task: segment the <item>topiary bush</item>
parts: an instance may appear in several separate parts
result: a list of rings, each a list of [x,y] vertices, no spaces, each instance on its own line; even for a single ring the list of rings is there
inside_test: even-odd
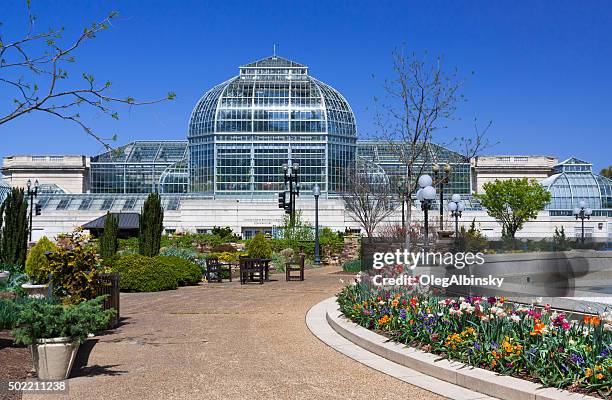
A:
[[[49,265],[49,261],[45,253],[49,252],[53,252],[56,250],[56,246],[44,235],[37,243],[36,245],[32,247],[27,257],[25,265],[25,271],[33,283],[40,284],[47,284],[49,273],[48,269]]]
[[[132,254],[121,257],[112,267],[112,271],[120,273],[120,287],[122,291],[139,292],[151,292],[176,289],[179,281],[178,274],[164,263],[158,261],[153,258],[144,256],[137,254]]]
[[[259,232],[248,242],[247,247],[248,255],[252,258],[269,259],[272,254],[272,250],[270,245],[266,239],[263,233]]]
[[[202,275],[201,268],[192,262],[176,256],[158,256],[154,258],[154,262],[160,264],[164,267],[174,271],[177,276],[178,285],[196,285],[201,281]]]

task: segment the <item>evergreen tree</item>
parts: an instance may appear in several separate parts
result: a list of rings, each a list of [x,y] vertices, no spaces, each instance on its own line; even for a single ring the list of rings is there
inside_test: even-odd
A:
[[[151,193],[147,198],[143,206],[140,217],[139,230],[139,253],[144,256],[153,257],[159,254],[163,224],[164,211],[161,205],[161,198],[159,194],[155,193]]]
[[[99,242],[99,252],[102,259],[106,260],[111,258],[116,255],[118,248],[118,217],[114,214],[109,213],[108,211],[105,219],[104,230]]]
[[[0,213],[3,217],[4,226],[2,228],[0,248],[0,261],[6,264],[24,266],[27,254],[28,232],[28,206],[26,197],[23,189],[13,188],[5,200],[0,208]]]

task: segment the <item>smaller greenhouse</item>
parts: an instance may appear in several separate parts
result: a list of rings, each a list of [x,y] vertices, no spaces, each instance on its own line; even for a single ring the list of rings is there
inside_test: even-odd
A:
[[[551,200],[546,209],[550,211],[551,216],[572,215],[572,210],[579,205],[580,201],[584,201],[587,208],[591,208],[596,216],[612,216],[612,180],[592,173],[592,164],[576,158],[570,158],[555,166],[552,175],[540,182],[551,194]]]

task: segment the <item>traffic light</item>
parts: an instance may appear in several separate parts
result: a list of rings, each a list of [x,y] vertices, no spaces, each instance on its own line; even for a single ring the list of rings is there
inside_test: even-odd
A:
[[[35,204],[35,215],[37,216],[41,215],[42,211],[42,206],[39,204]]]
[[[286,197],[286,193],[284,192],[280,192],[278,195],[278,207],[282,209],[286,208],[285,207]]]

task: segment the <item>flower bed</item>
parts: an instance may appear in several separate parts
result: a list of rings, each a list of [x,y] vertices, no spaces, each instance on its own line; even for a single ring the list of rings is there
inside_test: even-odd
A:
[[[597,393],[603,397],[610,396],[612,389],[612,312],[599,316],[586,316],[579,320],[569,320],[565,314],[552,311],[548,306],[525,306],[507,303],[503,298],[443,298],[425,294],[409,289],[386,289],[368,286],[364,283],[357,283],[343,289],[338,296],[339,309],[345,316],[363,327],[381,332],[392,340],[416,347],[452,359],[507,375],[536,380],[546,386]]]

